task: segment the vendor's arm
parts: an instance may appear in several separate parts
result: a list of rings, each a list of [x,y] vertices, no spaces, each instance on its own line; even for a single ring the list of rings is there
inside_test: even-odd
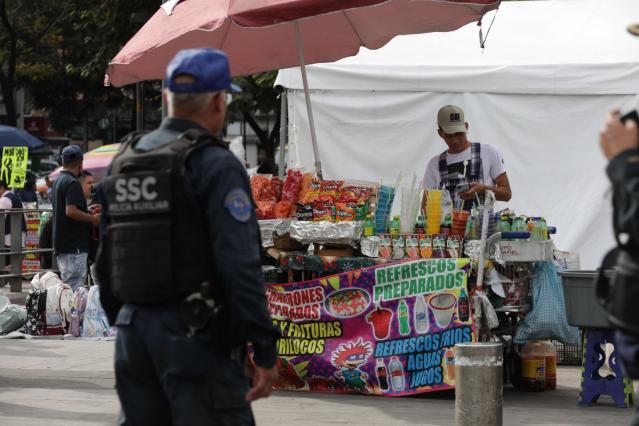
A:
[[[193,184],[199,202],[203,207],[206,213],[213,252],[215,256],[215,264],[217,283],[222,286],[226,314],[224,319],[228,321],[228,330],[232,330],[233,337],[240,341],[247,341],[253,343],[255,364],[259,367],[270,368],[276,364],[276,343],[280,335],[278,331],[273,325],[267,306],[261,268],[261,247],[258,226],[250,193],[250,187],[247,174],[243,167],[231,153],[216,147],[207,147],[192,155],[188,161],[189,171],[188,176]]]
[[[509,201],[512,197],[512,193],[507,175],[505,172],[495,179],[495,185],[487,185],[480,183],[473,183],[468,191],[461,194],[461,198],[466,199],[473,199],[476,193],[479,194],[489,190],[494,192],[497,201]]]
[[[66,216],[73,220],[92,224],[96,226],[99,225],[99,218],[82,211],[76,206],[86,203],[80,182],[74,181],[68,188],[65,195],[65,202],[66,206],[65,211]]]

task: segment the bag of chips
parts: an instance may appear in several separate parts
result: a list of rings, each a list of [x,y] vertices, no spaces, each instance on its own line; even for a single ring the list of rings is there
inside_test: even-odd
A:
[[[313,206],[309,204],[297,204],[296,210],[297,220],[300,221],[312,221],[313,219]]]
[[[284,201],[280,201],[276,203],[274,210],[275,218],[282,219],[290,217],[294,212],[294,204]]]
[[[275,208],[276,202],[272,201],[255,201],[256,205],[255,213],[258,220],[262,220],[275,219]]]
[[[334,205],[330,203],[320,202],[322,201],[316,201],[313,205],[313,221],[333,221],[334,217],[333,213]]]
[[[276,200],[280,200],[283,186],[283,183],[281,179],[277,176],[273,176],[270,181],[271,189],[276,199]]]
[[[320,185],[320,192],[318,200],[324,202],[329,202],[333,203],[337,198],[343,184],[343,181],[328,180],[326,181],[322,181]]]
[[[269,175],[254,175],[251,179],[251,189],[254,201],[269,201],[276,202],[277,199],[272,189],[271,184],[271,179]]]
[[[432,257],[433,250],[432,245],[432,236],[430,235],[421,234],[419,237],[419,241],[420,257],[427,259]]]
[[[406,236],[406,254],[408,258],[416,259],[419,258],[419,248],[418,250],[419,242],[419,234],[410,234]]]
[[[336,202],[335,205],[335,219],[337,222],[346,221],[354,221],[356,218],[356,213],[357,205],[353,203],[345,202]]]
[[[281,201],[285,201],[290,203],[294,203],[297,201],[300,190],[301,189],[302,179],[303,176],[301,171],[297,170],[288,170],[284,183],[281,196]]]

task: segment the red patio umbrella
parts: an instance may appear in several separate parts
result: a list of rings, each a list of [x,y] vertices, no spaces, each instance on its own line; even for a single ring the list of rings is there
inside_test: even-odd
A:
[[[178,51],[185,48],[214,47],[228,53],[233,75],[243,75],[301,65],[315,157],[317,172],[322,175],[306,79],[305,64],[334,61],[357,53],[362,46],[377,50],[398,35],[452,31],[470,22],[479,21],[485,13],[498,7],[500,0],[181,0],[172,0],[164,5],[123,48],[109,64],[105,83],[120,86],[144,80],[163,78],[166,65]]]

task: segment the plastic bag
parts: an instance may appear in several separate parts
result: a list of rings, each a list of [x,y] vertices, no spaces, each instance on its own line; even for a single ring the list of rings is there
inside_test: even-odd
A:
[[[549,339],[555,339],[565,344],[574,345],[579,345],[579,328],[568,325],[565,308],[563,287],[555,265],[551,262],[538,262],[535,266],[533,284],[533,308],[519,325],[514,339],[515,343],[522,344],[529,341]]]
[[[11,304],[4,307],[4,309],[0,309],[0,334],[7,334],[20,329],[25,325],[27,317],[27,313],[25,308],[18,305]]]
[[[300,191],[302,184],[303,175],[301,171],[297,170],[288,170],[284,183],[282,190],[281,197],[281,201],[285,201],[293,204],[297,201]]]
[[[99,286],[91,286],[89,292],[82,326],[81,337],[99,337],[114,336],[118,330],[114,327],[110,327],[105,313],[100,303],[100,299]]]

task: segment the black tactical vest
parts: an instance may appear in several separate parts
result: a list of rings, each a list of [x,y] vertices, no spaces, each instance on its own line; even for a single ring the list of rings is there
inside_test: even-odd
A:
[[[124,144],[112,163],[110,175],[106,179],[105,184],[108,207],[108,240],[111,283],[114,295],[122,302],[148,304],[182,300],[185,296],[199,291],[202,281],[215,282],[214,261],[205,214],[185,192],[184,175],[186,162],[190,154],[203,147],[216,145],[228,149],[225,144],[204,130],[188,130],[176,141],[148,151],[136,151],[135,144],[139,138]]]

